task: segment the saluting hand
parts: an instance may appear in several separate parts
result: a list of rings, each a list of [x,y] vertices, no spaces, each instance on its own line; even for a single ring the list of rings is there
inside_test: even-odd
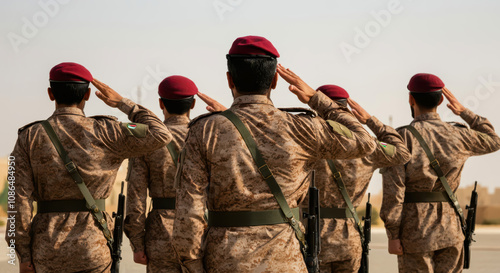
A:
[[[366,124],[367,120],[371,118],[371,115],[365,110],[356,102],[350,98],[349,99],[348,97],[347,102],[351,108],[352,112],[359,122],[363,124]]]
[[[206,108],[209,112],[214,112],[223,111],[227,110],[227,108],[214,99],[203,93],[199,92],[198,92],[197,96],[202,100],[208,105]]]
[[[443,93],[446,98],[449,102],[447,105],[448,107],[454,114],[459,115],[466,109],[455,97],[451,92],[450,90],[445,87],[443,87]]]
[[[114,108],[118,107],[119,103],[123,98],[123,97],[107,85],[94,78],[92,82],[92,84],[100,91],[96,91],[96,96],[109,106],[114,107]]]
[[[317,91],[313,89],[302,80],[302,79],[289,69],[284,67],[280,63],[277,68],[278,74],[286,81],[290,84],[289,90],[297,96],[302,103],[308,103],[311,97],[315,95]]]

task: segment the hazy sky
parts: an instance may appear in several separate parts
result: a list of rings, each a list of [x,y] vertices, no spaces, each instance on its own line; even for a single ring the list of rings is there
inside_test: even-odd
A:
[[[394,127],[408,124],[411,120],[406,86],[410,77],[417,72],[436,73],[464,104],[480,115],[486,116],[495,126],[500,126],[500,30],[500,1],[412,1],[408,0],[360,1],[297,1],[233,0],[167,1],[73,1],[64,0],[16,1],[1,0],[0,19],[0,78],[2,86],[0,111],[4,125],[0,140],[0,156],[7,156],[14,146],[18,128],[32,121],[49,118],[55,107],[46,94],[49,69],[62,61],[77,62],[87,67],[93,75],[124,95],[136,100],[139,93],[142,104],[160,114],[157,101],[157,85],[166,76],[177,74],[191,78],[201,90],[229,106],[232,99],[225,80],[226,64],[225,56],[233,40],[239,36],[252,35],[264,36],[271,40],[282,56],[279,62],[295,71],[314,88],[326,83],[337,84],[349,91],[352,97],[383,122],[388,123],[392,114]],[[462,185],[470,185],[476,180],[491,188],[500,186],[500,180],[496,174],[500,159],[500,152],[491,155],[470,159],[463,172]],[[287,89],[288,85],[281,80],[271,96],[276,106],[303,106]],[[106,106],[93,95],[85,110],[87,115],[112,114],[125,121],[125,115]],[[444,105],[438,110],[444,120],[459,120]],[[370,187],[372,191],[380,190],[380,175],[376,174]],[[192,116],[206,112],[200,101]]]

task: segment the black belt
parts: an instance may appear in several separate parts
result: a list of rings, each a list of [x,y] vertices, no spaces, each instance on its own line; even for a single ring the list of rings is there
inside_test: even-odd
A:
[[[54,213],[71,212],[90,211],[90,209],[88,208],[85,200],[53,200],[49,201],[37,201],[37,213]],[[105,211],[105,199],[95,199],[96,204],[101,211]]]
[[[176,198],[152,198],[153,205],[153,209],[168,209],[172,210],[175,209]]]
[[[214,227],[240,227],[249,226],[272,225],[286,223],[288,223],[288,219],[284,216],[280,209],[275,210],[255,211],[208,211],[208,225]],[[299,208],[290,209],[296,219],[300,219],[299,214]]]
[[[405,192],[404,204],[405,203],[417,203],[436,202],[450,202],[450,200],[446,192]]]
[[[329,208],[321,207],[320,210],[320,218],[326,218],[330,219],[339,218],[353,218],[353,216],[349,210],[348,208]]]

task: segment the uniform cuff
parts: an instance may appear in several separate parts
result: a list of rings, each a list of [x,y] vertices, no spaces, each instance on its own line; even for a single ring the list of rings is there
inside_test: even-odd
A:
[[[311,108],[317,112],[320,117],[325,117],[326,113],[332,109],[333,108],[339,108],[339,104],[338,104],[321,92],[316,92],[316,94],[310,98],[308,104]]]
[[[393,240],[400,239],[399,236],[399,229],[395,230],[394,229],[390,229],[386,228],[386,233],[389,240]]]
[[[205,272],[203,266],[203,260],[201,259],[195,259],[197,260],[193,260],[185,261],[181,264],[182,272],[185,273],[203,273]]]
[[[128,116],[132,110],[136,103],[132,101],[131,100],[126,98],[121,98],[123,99],[119,102],[118,107],[120,110]]]
[[[385,125],[374,116],[372,116],[367,120],[366,124],[375,135],[379,138],[379,136],[382,132]]]
[[[465,110],[461,112],[460,117],[470,125],[473,121],[476,115],[475,113],[470,110],[466,108]]]
[[[130,240],[130,244],[133,252],[140,252],[145,250],[144,246],[144,242],[143,238],[140,239]]]

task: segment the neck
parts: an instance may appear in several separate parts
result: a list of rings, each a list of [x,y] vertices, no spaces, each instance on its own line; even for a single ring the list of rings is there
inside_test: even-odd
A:
[[[232,90],[233,98],[235,99],[241,96],[248,95],[260,95],[265,96],[270,99],[270,95],[271,91],[270,93],[271,90],[270,90],[264,94],[249,93],[245,94],[240,93],[235,89]]]
[[[169,113],[165,110],[163,110],[163,112],[165,120],[167,120],[167,119],[172,117],[179,116],[181,117],[184,116],[188,118],[189,118],[190,114],[190,111],[186,112],[188,113],[177,115],[179,114],[171,114]]]
[[[422,115],[430,113],[436,113],[437,111],[437,106],[436,108],[428,109],[422,109],[419,107],[414,107],[415,114],[415,118]]]
[[[78,104],[69,105],[63,104],[58,104],[56,101],[55,106],[56,109],[65,108],[77,108],[83,111],[84,110],[85,102],[83,101]]]

